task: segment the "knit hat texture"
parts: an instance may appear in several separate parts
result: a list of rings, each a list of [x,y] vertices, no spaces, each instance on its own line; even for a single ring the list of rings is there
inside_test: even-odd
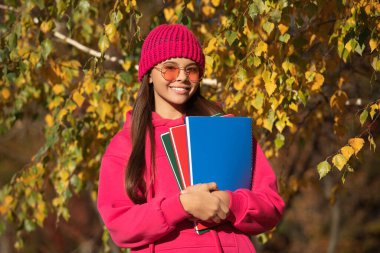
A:
[[[205,57],[202,51],[201,45],[195,36],[186,26],[178,24],[164,24],[156,27],[149,33],[144,42],[142,47],[140,61],[139,63],[138,76],[139,81],[141,81],[144,75],[157,64],[171,58],[187,58],[192,60],[198,64],[201,71],[201,75],[203,75],[205,64]]]

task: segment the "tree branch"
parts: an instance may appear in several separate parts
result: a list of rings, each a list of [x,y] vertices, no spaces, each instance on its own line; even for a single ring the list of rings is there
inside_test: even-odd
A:
[[[0,9],[7,10],[15,12],[19,12],[20,11],[15,8],[14,7],[1,4],[0,5]]]

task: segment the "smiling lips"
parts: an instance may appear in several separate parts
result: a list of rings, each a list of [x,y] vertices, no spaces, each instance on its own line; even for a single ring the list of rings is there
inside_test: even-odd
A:
[[[176,92],[176,93],[181,95],[185,94],[189,92],[191,87],[182,87],[184,86],[179,87],[173,86],[169,86],[169,88]]]

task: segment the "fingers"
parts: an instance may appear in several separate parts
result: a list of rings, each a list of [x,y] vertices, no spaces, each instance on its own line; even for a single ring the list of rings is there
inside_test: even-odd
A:
[[[217,184],[214,182],[209,182],[211,183],[198,184],[190,186],[189,186],[185,189],[180,192],[182,193],[188,193],[192,191],[207,191],[209,192],[217,190]]]
[[[209,191],[213,191],[217,190],[217,184],[215,182],[212,182],[205,184],[208,190]]]

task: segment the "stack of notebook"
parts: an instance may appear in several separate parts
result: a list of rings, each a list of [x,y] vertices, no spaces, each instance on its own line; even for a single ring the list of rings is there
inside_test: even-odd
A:
[[[252,151],[253,140],[252,139],[252,119],[244,117],[232,117],[226,115],[221,117],[207,116],[189,116],[185,118],[185,124],[170,128],[170,131],[161,135],[162,142],[175,177],[180,190],[186,189],[187,186],[203,183],[215,182],[220,190],[228,190],[233,191],[240,188],[245,188],[250,189],[251,185],[253,156]],[[195,229],[198,234],[206,232],[217,224],[211,224],[204,222],[196,222]]]

